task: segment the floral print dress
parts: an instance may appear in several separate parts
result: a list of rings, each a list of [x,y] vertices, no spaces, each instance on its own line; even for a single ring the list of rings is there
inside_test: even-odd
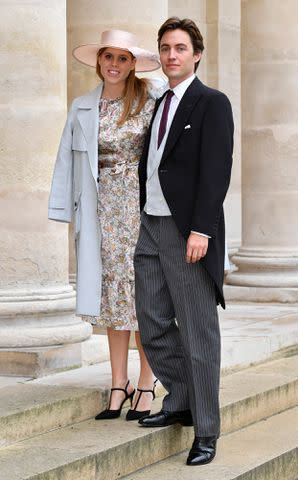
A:
[[[123,100],[119,98],[114,100],[101,99],[99,106],[99,133],[98,137],[99,151],[99,173],[98,213],[102,234],[102,241],[101,250],[103,267],[101,309],[101,317],[84,316],[83,319],[100,326],[109,327],[119,330],[137,330],[138,326],[136,318],[134,303],[134,282],[133,255],[138,236],[140,223],[139,200],[138,164],[142,151],[145,135],[150,122],[154,107],[154,100],[149,97],[140,114],[127,120],[122,127],[117,127],[117,122],[121,115],[123,107]]]

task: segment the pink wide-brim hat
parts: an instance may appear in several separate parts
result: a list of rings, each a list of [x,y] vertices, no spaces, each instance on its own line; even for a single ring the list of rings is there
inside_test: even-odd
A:
[[[130,52],[136,59],[136,63],[135,70],[138,72],[146,72],[153,71],[159,68],[160,64],[158,55],[150,51],[137,47],[137,39],[135,35],[129,32],[120,30],[106,30],[101,35],[101,40],[99,44],[89,44],[81,45],[75,48],[72,53],[76,60],[88,66],[96,67],[97,59],[97,54],[99,49],[108,47],[126,50]]]

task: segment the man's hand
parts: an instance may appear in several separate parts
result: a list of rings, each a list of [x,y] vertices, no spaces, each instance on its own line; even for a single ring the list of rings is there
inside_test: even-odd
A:
[[[188,263],[195,263],[200,260],[200,259],[206,255],[208,247],[208,237],[203,236],[199,234],[193,233],[191,233],[188,238],[187,242],[186,261]]]

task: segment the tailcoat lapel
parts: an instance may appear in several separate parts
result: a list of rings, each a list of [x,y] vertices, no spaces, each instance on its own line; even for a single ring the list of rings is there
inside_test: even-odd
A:
[[[88,94],[84,96],[78,106],[78,119],[80,124],[86,141],[88,156],[93,177],[96,181],[98,174],[98,140],[99,118],[99,101],[101,96],[103,84],[101,83],[98,87]]]

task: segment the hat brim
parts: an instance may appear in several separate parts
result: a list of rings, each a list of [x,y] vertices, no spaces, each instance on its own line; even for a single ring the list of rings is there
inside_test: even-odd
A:
[[[128,51],[136,58],[135,72],[148,72],[156,70],[161,66],[159,59],[157,54],[141,48],[137,47],[123,48],[122,46],[97,44],[87,44],[76,47],[72,52],[72,54],[76,60],[85,65],[90,66],[95,68],[97,60],[97,54],[99,49],[108,47],[115,48]]]

